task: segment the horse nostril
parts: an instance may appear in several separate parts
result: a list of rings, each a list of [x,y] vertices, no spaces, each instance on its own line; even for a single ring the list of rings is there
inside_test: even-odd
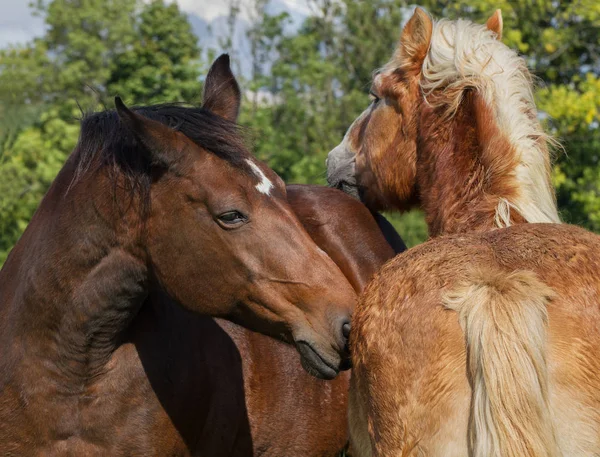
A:
[[[350,331],[351,327],[350,323],[344,323],[342,327],[342,332],[343,336],[347,339],[350,335]]]

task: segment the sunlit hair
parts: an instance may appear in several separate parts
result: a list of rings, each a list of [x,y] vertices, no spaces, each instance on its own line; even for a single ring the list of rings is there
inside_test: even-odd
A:
[[[451,21],[441,20],[434,23],[430,47],[423,64],[421,86],[427,102],[433,105],[446,107],[448,116],[452,116],[458,108],[466,89],[475,89],[484,99],[495,115],[499,128],[507,137],[517,157],[515,176],[519,188],[518,196],[511,200],[501,199],[496,210],[496,224],[501,227],[510,225],[510,210],[516,211],[528,222],[560,222],[551,180],[548,144],[557,144],[543,129],[538,119],[532,91],[532,78],[523,58],[496,38],[495,34],[484,26],[464,20]]]

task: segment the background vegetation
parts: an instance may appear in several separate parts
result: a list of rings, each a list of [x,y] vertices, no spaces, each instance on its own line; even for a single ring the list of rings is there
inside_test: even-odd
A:
[[[158,0],[36,0],[31,8],[45,19],[46,34],[25,45],[0,50],[0,266],[26,226],[43,195],[77,141],[80,113],[112,106],[113,95],[120,94],[130,105],[170,101],[200,102],[201,79],[215,54],[225,49],[236,58],[249,60],[251,71],[241,79],[246,98],[240,121],[251,129],[256,154],[271,165],[287,182],[324,183],[326,153],[339,142],[350,123],[366,106],[371,73],[391,56],[404,20],[411,14],[413,3],[396,0],[308,0],[312,13],[299,28],[290,28],[291,18],[287,13],[270,15],[267,0],[245,0],[252,23],[247,31],[248,55],[241,55],[231,43],[241,2],[230,0],[230,37],[223,38],[217,49],[208,49],[193,33],[187,17],[173,4]],[[600,1],[584,0],[567,2],[515,0],[454,2],[424,0],[418,3],[437,17],[465,17],[482,22],[497,8],[503,9],[505,43],[525,54],[540,83],[536,99],[549,130],[560,139],[567,153],[557,152],[554,178],[563,219],[600,232],[600,39]],[[421,214],[414,212],[392,219],[410,246],[426,239],[427,233]]]

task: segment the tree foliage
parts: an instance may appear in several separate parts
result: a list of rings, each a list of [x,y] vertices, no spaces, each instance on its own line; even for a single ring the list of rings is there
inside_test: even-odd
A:
[[[80,113],[112,105],[112,96],[119,94],[129,103],[140,104],[173,101],[198,102],[201,86],[199,79],[203,65],[197,43],[186,17],[173,2],[162,0],[34,0],[34,10],[46,20],[46,34],[26,45],[0,50],[0,264],[21,233],[46,190],[76,142]],[[248,31],[249,57],[233,47],[233,40],[225,36],[218,42],[237,59],[251,58],[251,73],[241,80],[246,96],[241,119],[253,136],[255,152],[289,182],[325,183],[325,154],[340,141],[349,125],[368,103],[368,91],[372,72],[386,63],[395,48],[403,23],[412,12],[413,3],[397,0],[306,0],[311,12],[298,29],[292,27],[292,17],[287,13],[272,14],[269,0],[228,0],[231,9],[226,26],[232,36],[242,10],[251,23]],[[536,98],[547,129],[561,141],[564,150],[557,149],[554,176],[562,218],[600,232],[600,40],[600,3],[593,0],[570,2],[515,0],[434,1],[422,0],[420,4],[435,17],[465,17],[482,23],[499,7],[504,17],[503,42],[524,54],[539,82]],[[421,213],[389,216],[410,246],[424,240],[428,234]],[[209,51],[211,57],[221,49]]]
[[[123,94],[140,104],[148,104],[169,101],[188,101],[199,100],[200,88],[198,83],[199,71],[198,60],[199,50],[195,36],[185,15],[180,11],[175,3],[166,6],[162,1],[153,1],[144,8],[136,19],[136,35],[131,47],[120,53],[111,61],[111,72],[107,82],[107,94]]]
[[[0,193],[0,265],[23,231],[44,194],[76,143],[79,129],[79,120],[85,112],[112,105],[112,99],[117,93],[133,104],[193,100],[200,92],[199,78],[198,45],[185,15],[181,13],[176,5],[159,0],[143,3],[133,0],[38,0],[34,5],[35,12],[44,17],[47,27],[45,35],[24,46],[0,50]]]
[[[396,0],[378,0],[367,2],[352,0],[311,0],[310,4],[314,13],[297,33],[287,36],[281,32],[285,27],[273,27],[272,21],[285,22],[285,17],[261,18],[263,33],[254,31],[254,36],[270,38],[257,44],[275,49],[267,79],[261,79],[260,89],[266,92],[271,103],[256,110],[245,121],[257,131],[257,152],[288,180],[323,183],[324,161],[327,152],[341,140],[346,129],[368,103],[367,94],[372,72],[388,62],[399,37],[402,23],[412,14],[412,3]],[[504,42],[524,54],[538,82],[537,101],[548,130],[562,142],[564,149],[556,150],[555,182],[561,214],[566,220],[600,232],[600,171],[598,167],[600,104],[600,3],[589,0],[569,2],[515,0],[455,2],[423,0],[419,3],[435,17],[466,18],[483,23],[498,8],[502,9],[504,21]],[[404,216],[393,216],[394,223],[410,245],[424,240],[427,232],[422,217],[414,211]]]

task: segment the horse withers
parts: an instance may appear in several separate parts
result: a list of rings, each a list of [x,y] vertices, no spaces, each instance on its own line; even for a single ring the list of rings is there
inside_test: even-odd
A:
[[[406,245],[390,223],[380,214],[371,212],[363,205],[338,190],[322,186],[296,185],[287,185],[287,198],[297,216],[311,237],[337,264],[353,286],[357,293],[361,292],[372,275],[377,272],[384,262],[406,249]]]
[[[130,327],[152,289],[161,288],[187,311],[213,316],[221,316],[294,344],[300,353],[303,366],[314,375],[333,379],[346,364],[349,320],[357,295],[334,262],[311,240],[286,201],[285,187],[277,175],[247,153],[233,121],[239,108],[239,90],[230,71],[227,57],[218,58],[207,76],[203,109],[166,105],[130,110],[117,98],[117,110],[92,115],[83,120],[79,143],[58,175],[0,273],[0,345],[3,354],[0,372],[0,449],[13,455],[152,455],[161,439],[160,424],[153,423],[142,402],[134,401],[136,385],[131,383],[129,367],[121,360]]]

